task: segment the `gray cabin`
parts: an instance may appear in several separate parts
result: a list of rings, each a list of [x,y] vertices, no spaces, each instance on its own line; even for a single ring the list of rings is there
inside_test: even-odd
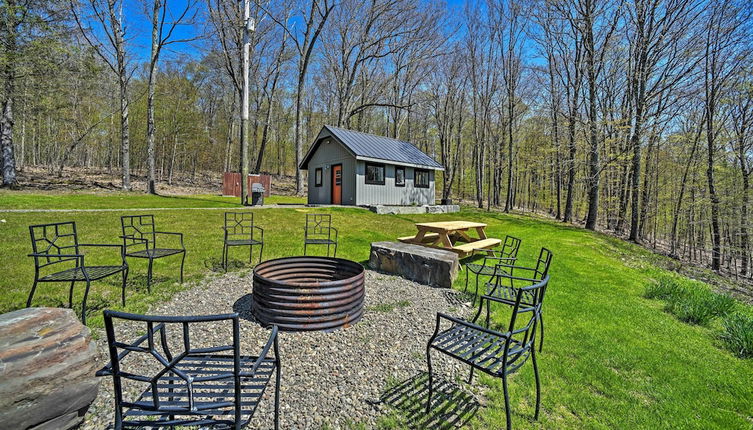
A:
[[[300,169],[308,171],[308,204],[335,204],[364,206],[383,205],[433,205],[435,201],[435,174],[437,170],[444,170],[440,164],[410,143],[390,138],[329,126],[324,126],[300,164]]]

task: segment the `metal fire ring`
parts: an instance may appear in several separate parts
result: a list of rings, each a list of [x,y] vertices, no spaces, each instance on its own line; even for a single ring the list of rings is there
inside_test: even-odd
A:
[[[303,256],[283,258],[265,261],[256,266],[253,277],[253,299],[252,314],[264,325],[277,325],[281,330],[296,331],[331,330],[355,324],[362,316],[365,291],[364,280],[364,268],[356,262],[339,258]]]

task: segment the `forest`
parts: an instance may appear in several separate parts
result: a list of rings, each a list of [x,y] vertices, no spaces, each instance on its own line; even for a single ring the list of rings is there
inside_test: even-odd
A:
[[[64,169],[93,168],[119,175],[123,190],[132,190],[131,175],[148,177],[145,193],[155,193],[177,175],[244,170],[295,176],[298,194],[303,193],[304,173],[296,168],[321,126],[327,124],[388,136],[415,144],[445,166],[436,197],[466,202],[480,208],[531,212],[621,236],[683,260],[740,278],[751,278],[750,186],[753,152],[753,6],[747,0],[501,0],[436,2],[427,0],[133,0],[0,0],[0,143],[3,187],[19,188],[17,173],[30,166],[42,166],[49,175],[61,175]],[[248,118],[243,116],[243,42],[248,41]]]

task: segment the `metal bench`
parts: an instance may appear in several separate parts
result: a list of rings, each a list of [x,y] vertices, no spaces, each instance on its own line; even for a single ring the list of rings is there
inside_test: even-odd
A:
[[[304,255],[307,255],[307,245],[327,245],[327,255],[329,258],[330,246],[334,246],[334,250],[333,257],[336,257],[338,242],[338,230],[331,226],[331,215],[327,214],[306,214],[306,223],[304,227]],[[332,234],[334,231],[334,237]]]
[[[229,248],[235,246],[249,246],[249,263],[252,263],[253,248],[256,244],[260,246],[259,261],[263,261],[264,235],[264,230],[254,224],[254,216],[253,212],[225,212],[224,218],[223,261],[223,268],[227,270]],[[254,232],[258,230],[259,234],[255,237]]]
[[[279,428],[280,359],[278,345],[278,329],[274,325],[268,339],[258,356],[241,356],[239,318],[237,313],[220,315],[196,316],[151,316],[131,314],[106,310],[104,315],[110,361],[96,376],[111,376],[113,380],[115,401],[114,429],[133,428],[181,428],[185,426],[239,429],[248,424],[275,372],[274,428]],[[232,340],[227,344],[206,346],[206,338],[199,337],[200,348],[193,345],[191,335],[192,328],[201,325],[215,332],[229,329]],[[121,339],[116,333],[115,320],[131,321],[130,325],[143,323],[146,334],[132,342]],[[178,335],[172,338],[167,328],[178,329]],[[160,370],[154,372],[147,370],[150,366]],[[117,328],[130,324],[121,322]],[[269,355],[271,348],[275,356]]]
[[[426,413],[430,414],[433,389],[433,372],[431,360],[431,349],[440,352],[471,366],[468,384],[472,382],[474,368],[502,379],[507,423],[507,430],[511,429],[511,416],[507,376],[522,367],[530,357],[533,364],[536,387],[535,419],[538,419],[540,404],[540,382],[536,357],[535,345],[536,326],[539,320],[541,305],[549,278],[545,277],[541,282],[517,289],[514,299],[503,302],[513,306],[506,332],[500,332],[489,328],[490,311],[489,307],[492,302],[502,302],[502,299],[486,295],[482,295],[475,318],[470,322],[441,313],[437,313],[435,330],[427,344],[426,352],[429,377]],[[485,303],[487,301],[486,326],[481,326],[478,321]],[[533,298],[532,303],[526,303],[523,299],[525,295]]]
[[[151,293],[152,272],[153,260],[178,254],[182,254],[180,273],[180,282],[183,283],[183,273],[186,250],[183,241],[183,234],[174,232],[164,232],[155,230],[154,215],[133,215],[131,216],[121,216],[121,222],[123,245],[126,257],[140,258],[144,258],[148,259],[147,289]],[[179,240],[179,247],[157,247],[157,238],[162,236],[169,237],[177,237]]]
[[[501,263],[510,264],[514,264],[521,244],[521,240],[513,236],[507,235],[504,241],[501,249],[498,254],[493,250],[494,255],[484,257],[482,264],[472,263],[465,264],[466,270],[466,280],[464,292],[468,290],[469,272],[475,273],[476,296],[478,293],[478,280],[480,275],[493,277],[496,273],[497,265]],[[474,297],[474,305],[475,303],[475,295]]]
[[[86,305],[91,282],[121,273],[122,277],[121,298],[124,307],[126,302],[125,291],[128,273],[128,267],[124,254],[124,247],[116,244],[79,244],[75,222],[56,223],[35,225],[29,227],[33,252],[27,256],[34,258],[35,271],[34,282],[25,306],[30,307],[38,282],[70,282],[68,306],[72,308],[73,294],[73,289],[76,282],[86,282],[86,288],[83,295],[81,318],[86,325]],[[89,247],[94,248],[109,248],[118,249],[120,254],[120,264],[112,265],[90,265],[86,264],[84,255],[80,249]],[[52,271],[48,269],[54,265],[55,269],[59,269],[59,264],[68,262],[61,267],[68,267],[64,270]],[[69,266],[75,262],[75,268]]]
[[[549,275],[549,269],[553,256],[550,250],[542,246],[535,267],[529,267],[507,264],[498,264],[496,268],[496,272],[491,281],[485,284],[486,295],[500,299],[504,303],[511,304],[512,299],[517,293],[521,286],[526,286],[532,283],[539,282]],[[539,352],[543,349],[544,331],[543,312],[540,316],[540,328],[541,338],[539,344]],[[533,303],[533,298],[524,293],[523,302],[529,305]],[[543,295],[541,299],[543,303]]]

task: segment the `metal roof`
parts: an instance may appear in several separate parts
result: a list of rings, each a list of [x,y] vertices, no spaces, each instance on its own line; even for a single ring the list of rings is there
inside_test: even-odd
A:
[[[310,158],[316,150],[322,139],[322,134],[326,131],[343,145],[359,160],[376,161],[384,161],[399,164],[438,170],[444,170],[442,165],[410,143],[408,142],[372,134],[325,125],[317,137],[316,141],[302,161],[300,168],[306,169]]]

